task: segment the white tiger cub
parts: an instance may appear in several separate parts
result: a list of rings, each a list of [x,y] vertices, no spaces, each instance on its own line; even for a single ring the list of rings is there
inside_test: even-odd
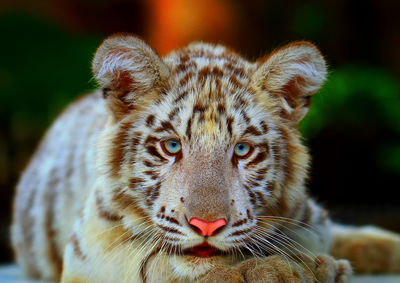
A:
[[[255,62],[249,62],[224,46],[195,43],[161,58],[141,40],[128,34],[118,34],[105,40],[97,51],[93,61],[93,72],[102,90],[86,96],[70,106],[51,127],[18,184],[14,208],[12,239],[18,262],[28,276],[66,282],[347,282],[352,272],[348,258],[358,272],[400,272],[400,236],[374,228],[346,228],[333,225],[324,210],[308,197],[304,184],[309,163],[308,152],[301,142],[297,126],[308,110],[311,96],[319,90],[326,77],[326,66],[323,58],[315,46],[306,42],[297,42],[286,46]]]

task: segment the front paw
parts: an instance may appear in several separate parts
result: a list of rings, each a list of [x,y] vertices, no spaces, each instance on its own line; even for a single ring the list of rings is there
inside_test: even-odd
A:
[[[294,261],[283,256],[275,255],[261,259],[251,259],[243,262],[238,265],[237,268],[247,283],[259,283],[263,282],[280,283],[284,282],[293,283],[313,283],[317,282],[332,283],[347,283],[351,274],[351,268],[349,262],[342,260],[336,260],[327,255],[322,255],[318,256],[314,259],[307,258],[303,258],[298,261]]]
[[[195,282],[200,283],[244,283],[246,282],[243,277],[237,269],[237,268],[231,266],[217,265],[212,269],[203,277]]]

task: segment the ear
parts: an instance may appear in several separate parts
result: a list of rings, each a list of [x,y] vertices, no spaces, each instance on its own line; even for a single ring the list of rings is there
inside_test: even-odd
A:
[[[253,75],[251,81],[251,85],[263,93],[268,92],[268,94],[277,100],[280,107],[281,116],[297,123],[301,121],[307,113],[310,105],[310,99],[321,87],[326,78],[327,71],[325,62],[320,52],[313,44],[306,42],[295,42],[284,47],[274,52],[259,64],[258,68]]]
[[[146,94],[154,90],[157,90],[162,88],[169,75],[169,70],[167,66],[157,54],[143,41],[136,37],[126,34],[117,34],[106,39],[97,50],[93,60],[92,67],[95,78],[102,88],[104,96],[107,100],[108,107],[117,119],[123,117],[126,113],[135,108],[135,103]]]

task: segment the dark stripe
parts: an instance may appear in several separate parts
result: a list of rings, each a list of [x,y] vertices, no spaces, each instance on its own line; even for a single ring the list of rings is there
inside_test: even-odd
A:
[[[159,138],[152,136],[148,136],[145,141],[144,143],[147,144],[153,144],[159,142],[160,140]]]
[[[257,197],[257,200],[263,205],[261,206],[265,206],[266,205],[264,199],[264,195],[261,193],[263,192],[257,191],[255,193]]]
[[[210,68],[211,67],[208,66],[204,67],[199,71],[198,76],[198,81],[201,82],[205,80],[210,73]]]
[[[182,92],[174,101],[174,103],[176,103],[180,101],[181,100],[182,100],[187,96],[188,92],[186,91]]]
[[[160,224],[156,225],[163,230],[168,232],[171,233],[175,234],[184,235],[183,233],[178,230],[174,228],[168,227]]]
[[[243,78],[245,78],[245,72],[243,68],[241,68],[234,66],[230,61],[224,64],[224,69],[226,69],[228,70],[236,76]]]
[[[176,131],[172,125],[169,121],[162,121],[161,124],[161,126],[156,129],[155,128],[155,132],[162,132],[166,131],[164,132],[173,131],[171,132],[176,133]]]
[[[250,228],[242,230],[241,230],[234,232],[228,235],[231,236],[237,236],[245,234],[252,231],[252,229]]]
[[[153,115],[149,115],[146,119],[146,126],[150,127],[153,126],[155,118],[155,116]]]
[[[249,209],[246,210],[246,214],[248,218],[248,219],[253,220],[254,218],[251,213]]]
[[[96,203],[98,210],[98,216],[103,219],[113,222],[121,220],[122,218],[121,216],[117,215],[110,211],[106,209],[106,208],[104,205],[103,199],[96,191]]]
[[[252,121],[251,120],[243,110],[241,110],[241,114],[246,123],[248,124]]]
[[[199,104],[196,104],[193,108],[193,113],[200,112],[198,113],[202,113],[206,111],[207,109],[207,107]]]
[[[73,246],[73,250],[76,256],[80,259],[84,261],[85,259],[86,261],[86,255],[83,253],[79,243],[79,241],[75,233],[73,234],[72,234],[70,238],[70,242],[71,242]]]
[[[128,209],[130,213],[138,216],[144,219],[148,217],[147,213],[139,206],[139,200],[133,196],[130,195],[120,189],[117,189],[113,191],[114,194],[112,198],[113,203],[117,204],[122,210]]]
[[[119,172],[125,155],[126,155],[126,143],[129,139],[129,130],[133,122],[129,121],[125,122],[120,125],[119,131],[115,136],[113,140],[113,149],[114,149],[111,155],[110,166],[111,164],[111,173],[112,177],[116,177],[119,176]]]
[[[265,160],[267,156],[267,154],[263,151],[262,151],[258,153],[257,156],[248,163],[246,164],[246,168],[249,168]]]
[[[254,181],[250,181],[249,184],[252,188],[257,187],[261,186],[260,185],[258,182]]]
[[[141,184],[145,181],[141,178],[137,177],[132,177],[129,181],[129,188],[132,189],[136,189],[136,188],[138,184]]]
[[[252,190],[248,187],[250,186],[244,185],[243,186],[246,190],[249,196],[250,200],[250,201],[254,206],[256,203],[256,197]]]
[[[154,171],[152,170],[151,170],[147,170],[143,172],[145,174],[149,176],[153,176],[158,174]]]
[[[152,206],[155,200],[158,198],[161,185],[161,183],[159,180],[154,186],[145,188],[146,198],[146,203],[148,206]]]
[[[134,162],[134,159],[136,155],[137,147],[140,143],[141,133],[136,133],[138,132],[134,133],[135,137],[132,139],[131,144],[130,152],[131,156],[129,161],[131,166]]]
[[[182,151],[180,151],[176,156],[175,154],[175,158],[174,163],[178,163],[183,157]]]
[[[274,191],[276,187],[275,183],[271,182],[269,182],[266,187],[266,191],[268,192],[272,192]]]
[[[218,66],[215,66],[212,70],[212,75],[216,76],[217,77],[222,77],[224,73],[223,72]]]
[[[264,174],[258,174],[255,178],[256,181],[261,181],[265,179],[266,177],[266,175]]]
[[[46,211],[45,220],[45,231],[47,238],[47,250],[50,260],[50,262],[54,269],[57,277],[61,274],[62,268],[62,258],[57,249],[56,236],[56,230],[53,228],[55,211],[54,207],[57,195],[55,189],[56,184],[61,180],[53,179],[55,175],[55,172],[50,175],[52,179],[49,182],[47,188],[48,189],[46,193],[47,199],[45,200],[49,206]]]
[[[218,104],[217,111],[218,111],[220,115],[226,112],[226,109],[224,105],[222,104]]]
[[[168,118],[172,121],[177,113],[178,113],[179,109],[177,106],[176,108],[172,109],[174,110],[169,113]]]
[[[263,134],[265,134],[269,132],[269,129],[265,121],[261,121],[260,124],[261,129],[262,127]]]
[[[175,242],[181,240],[179,238],[175,237],[171,237],[164,235],[163,234],[163,239],[171,242]]]
[[[276,169],[279,170],[281,169],[281,163],[282,159],[281,155],[282,155],[281,151],[277,144],[273,144],[271,147],[272,150],[275,163]]]
[[[191,72],[189,72],[180,80],[179,85],[181,86],[185,86],[190,79],[194,76],[193,72],[189,71]]]
[[[143,163],[146,167],[153,168],[157,166],[148,160],[144,160]]]
[[[191,138],[191,128],[192,118],[190,118],[187,123],[186,131],[186,135],[189,141]]]
[[[264,168],[258,169],[256,172],[257,175],[265,175],[268,171],[268,167],[266,167]]]
[[[230,136],[232,136],[233,133],[232,126],[234,120],[233,117],[227,117],[227,129]]]
[[[147,152],[152,155],[158,158],[163,161],[169,161],[161,155],[159,153],[155,147],[153,146],[148,146],[147,148]]]
[[[234,85],[234,88],[239,89],[243,88],[243,84],[239,82],[235,76],[231,76],[230,78],[230,82]]]
[[[262,134],[262,132],[258,130],[255,126],[251,126],[247,127],[243,134],[243,135],[247,134],[251,134],[257,136],[263,135]]]
[[[238,165],[238,157],[237,159],[236,155],[232,155],[232,156],[231,160],[232,166],[236,168]]]
[[[159,197],[159,193],[161,186],[161,182],[159,182],[153,187],[152,192],[150,199],[151,203],[155,203],[153,202]]]
[[[110,89],[112,88],[103,88],[102,91],[102,95],[103,99],[109,98],[108,97],[110,94],[112,90]]]
[[[187,61],[182,62],[176,66],[175,70],[177,73],[181,73],[186,71],[191,68],[196,68],[197,66],[196,62],[192,61],[187,63],[186,62]]]
[[[167,216],[165,219],[167,221],[175,224],[179,226],[181,226],[180,222],[176,219],[172,217]]]
[[[232,224],[232,227],[236,227],[241,226],[249,221],[248,220],[246,217],[245,219],[243,219],[239,220]]]

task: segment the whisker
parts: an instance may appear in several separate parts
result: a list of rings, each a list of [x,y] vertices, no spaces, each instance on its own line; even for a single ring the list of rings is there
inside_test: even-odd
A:
[[[298,227],[307,231],[311,233],[316,233],[319,231],[318,230],[315,226],[298,220],[280,216],[257,216],[256,219],[262,221],[260,222],[264,222],[266,220],[275,220],[275,221],[293,225],[294,226]]]

